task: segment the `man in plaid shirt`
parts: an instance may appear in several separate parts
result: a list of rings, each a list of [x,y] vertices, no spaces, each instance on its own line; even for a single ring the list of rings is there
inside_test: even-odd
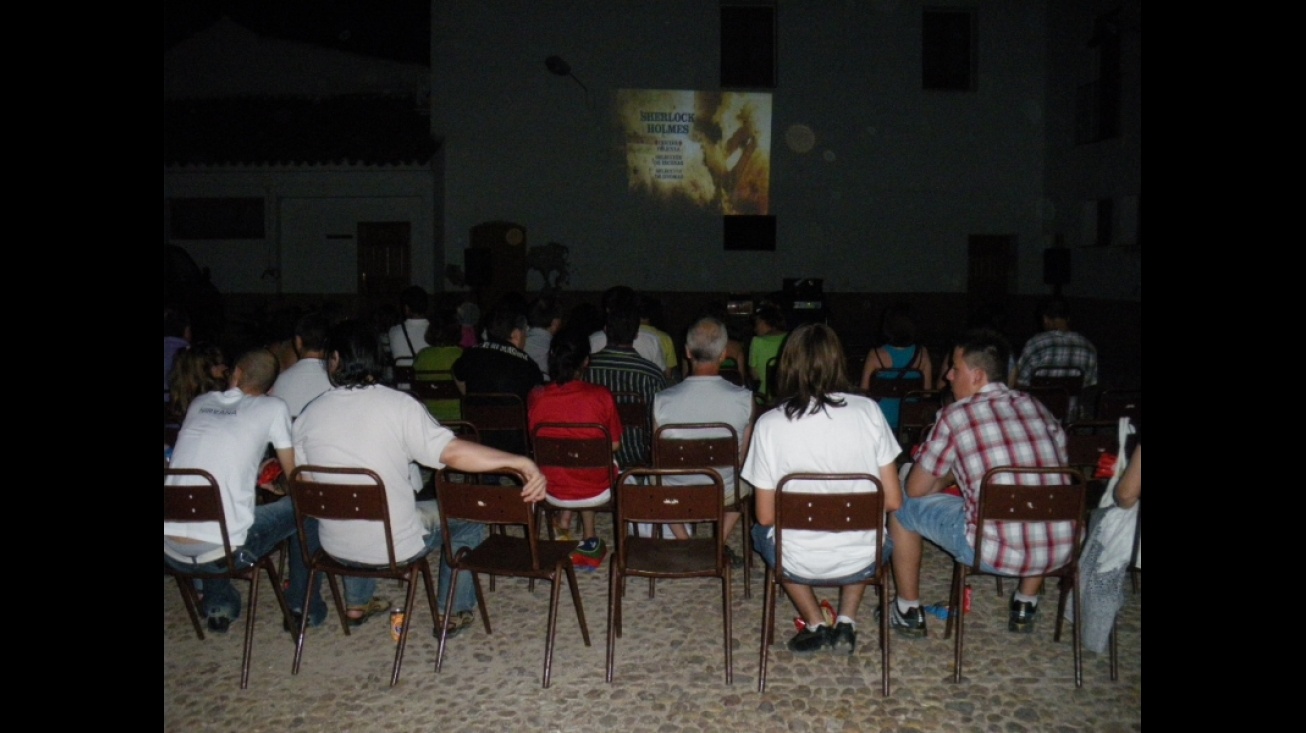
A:
[[[892,559],[899,597],[892,606],[891,626],[908,636],[924,636],[925,628],[919,591],[922,538],[930,539],[966,565],[974,561],[977,501],[984,472],[998,466],[1057,467],[1066,465],[1066,438],[1057,420],[1040,402],[1025,393],[1009,389],[1004,383],[1010,350],[1004,338],[994,331],[980,330],[967,333],[954,351],[949,377],[957,401],[941,410],[930,436],[917,447],[914,465],[907,477],[903,507],[889,517]],[[1070,558],[1075,542],[1069,523],[1023,524],[986,523],[981,569],[1023,579],[1011,603],[1010,631],[1031,632],[1044,572],[1061,566]],[[961,497],[943,491],[954,483],[960,488]]]
[[[1030,338],[1020,356],[1016,368],[1016,385],[1029,386],[1037,368],[1077,368],[1083,373],[1083,387],[1094,387],[1098,381],[1097,353],[1093,344],[1083,335],[1069,330],[1069,311],[1065,298],[1053,297],[1046,301],[1042,310],[1043,332]],[[1049,376],[1063,376],[1065,371],[1051,371]]]

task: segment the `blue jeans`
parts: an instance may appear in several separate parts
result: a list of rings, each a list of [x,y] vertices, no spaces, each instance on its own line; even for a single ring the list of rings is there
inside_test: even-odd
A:
[[[260,558],[272,551],[283,540],[290,538],[288,604],[294,610],[301,603],[307,588],[308,576],[296,530],[293,505],[289,497],[284,497],[276,502],[255,506],[254,520],[241,547],[245,551],[239,554],[233,546],[233,553]],[[239,618],[243,598],[227,577],[202,580],[203,597],[200,610],[206,618]],[[217,561],[196,565],[178,561],[165,554],[164,561],[177,568],[203,574],[224,572]],[[320,624],[327,614],[327,608],[320,595],[320,583],[315,585],[311,606],[310,623]],[[316,521],[309,521],[307,530],[310,553],[319,547]]]
[[[937,545],[959,562],[970,567],[974,560],[974,549],[967,535],[967,529],[964,498],[949,494],[936,493],[917,498],[904,497],[902,506],[895,514],[897,520],[903,528],[916,533]],[[981,563],[981,570],[986,573],[997,573],[989,563]],[[892,553],[892,536],[886,538],[886,557]]]
[[[864,569],[843,577],[828,579],[809,579],[796,576],[786,571],[782,580],[814,585],[831,586],[841,586],[862,583],[875,576],[875,566],[873,562]],[[755,524],[752,530],[752,545],[754,550],[758,552],[769,567],[774,569],[776,560],[775,543],[770,531],[772,527]],[[887,550],[885,556],[886,560],[888,556]]]
[[[473,548],[482,543],[488,534],[484,524],[450,519],[451,542],[454,553],[465,547]],[[365,607],[375,594],[377,579],[373,578],[346,576],[344,581],[346,605],[350,607]],[[459,576],[458,591],[453,608],[454,612],[469,611],[477,607],[474,584],[470,572],[463,571]],[[441,613],[448,598],[453,572],[446,559],[442,558],[438,568],[438,602]],[[426,554],[441,546],[442,532],[438,524],[424,537],[425,548],[412,557],[416,558]],[[365,567],[377,566],[348,562],[341,559],[342,563]]]

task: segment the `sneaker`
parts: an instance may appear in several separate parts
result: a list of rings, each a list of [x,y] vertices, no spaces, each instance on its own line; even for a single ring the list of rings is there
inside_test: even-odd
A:
[[[804,628],[788,641],[786,645],[789,650],[796,654],[808,654],[819,650],[824,647],[832,645],[834,632],[829,626],[821,625],[814,628]]]
[[[900,635],[915,638],[925,637],[927,633],[923,609],[919,606],[910,609],[904,613],[899,608],[895,599],[889,602],[890,610],[890,627]],[[880,620],[880,610],[877,606],[875,610],[876,621]]]
[[[571,557],[574,565],[578,567],[593,569],[600,566],[606,554],[606,547],[604,542],[597,538],[589,538],[580,544],[572,553]]]
[[[222,616],[209,616],[206,620],[207,628],[214,633],[224,634],[228,633],[232,620],[230,617]]]
[[[846,645],[848,654],[854,653],[856,645],[857,635],[856,631],[852,624],[845,622],[840,622],[835,625],[831,633],[831,645],[836,652],[840,651]]]
[[[1036,604],[1016,600],[1013,594],[1010,604],[1010,612],[1008,630],[1012,632],[1023,633],[1032,633],[1037,610]]]

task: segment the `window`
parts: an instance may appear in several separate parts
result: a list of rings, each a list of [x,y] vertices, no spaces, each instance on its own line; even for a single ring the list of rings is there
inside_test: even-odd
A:
[[[926,90],[965,91],[975,91],[975,56],[974,29],[975,15],[972,9],[927,9],[923,11],[922,28],[922,88]]]
[[[264,211],[264,202],[262,198],[178,198],[169,200],[171,239],[178,240],[259,239],[265,238]]]

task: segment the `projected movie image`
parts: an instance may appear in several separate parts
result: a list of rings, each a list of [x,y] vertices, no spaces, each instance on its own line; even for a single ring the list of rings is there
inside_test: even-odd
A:
[[[708,212],[725,215],[765,215],[770,213],[769,189],[772,98],[769,93],[717,92],[670,90],[618,90],[615,116],[624,139],[629,187],[632,194],[670,203],[687,203]]]

